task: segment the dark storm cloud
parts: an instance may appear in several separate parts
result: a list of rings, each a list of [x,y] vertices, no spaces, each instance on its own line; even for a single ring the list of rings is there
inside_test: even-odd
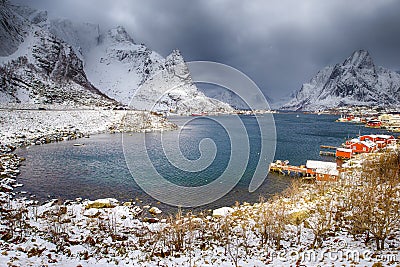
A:
[[[400,70],[400,1],[348,0],[331,1],[309,0],[245,1],[217,0],[195,1],[175,0],[171,1],[89,0],[40,0],[32,1],[17,0],[13,1],[48,10],[51,16],[68,18],[74,20],[98,23],[104,28],[120,25],[124,25],[138,43],[144,42],[151,48],[166,56],[173,48],[180,48],[186,60],[210,60],[228,64],[241,70],[255,81],[263,91],[274,98],[278,98],[300,87],[302,83],[308,81],[322,67],[342,61],[356,49],[368,49],[376,63],[396,70]]]

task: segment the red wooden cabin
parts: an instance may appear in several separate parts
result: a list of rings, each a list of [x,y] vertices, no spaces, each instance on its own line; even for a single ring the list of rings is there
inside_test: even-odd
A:
[[[364,136],[360,136],[359,139],[361,141],[368,141],[368,140],[375,143],[376,144],[378,148],[383,148],[390,144],[394,144],[396,143],[396,139],[394,136],[390,135],[362,135]]]
[[[316,181],[337,181],[339,176],[339,173],[337,169],[337,164],[332,162],[328,162],[311,160],[307,160],[306,164],[307,172],[308,173],[314,174],[316,178]]]
[[[341,148],[337,148],[336,151],[336,158],[346,159],[350,159],[353,155],[353,150],[351,149]]]
[[[354,152],[352,153],[369,153],[375,151],[377,147],[377,145],[373,142],[369,140],[361,141],[358,139],[353,139],[351,140],[346,142],[346,148],[350,149]]]

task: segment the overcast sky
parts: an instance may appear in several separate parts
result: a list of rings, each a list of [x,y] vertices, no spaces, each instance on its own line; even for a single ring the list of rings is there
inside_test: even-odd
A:
[[[144,43],[149,47],[164,56],[168,55],[174,48],[180,49],[186,61],[199,60],[209,60],[228,64],[242,71],[255,81],[258,86],[270,97],[277,99],[299,88],[315,75],[317,71],[327,65],[341,62],[356,49],[368,49],[376,64],[400,71],[400,1],[394,0],[286,0],[268,1],[258,0],[246,1],[224,0],[219,1],[207,0],[196,1],[178,0],[52,0],[13,0],[14,3],[24,4],[49,11],[49,17],[62,17],[77,21],[99,24],[104,29],[120,25],[124,26],[137,43]]]

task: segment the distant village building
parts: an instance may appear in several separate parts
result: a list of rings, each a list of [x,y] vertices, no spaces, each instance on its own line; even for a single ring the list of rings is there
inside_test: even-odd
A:
[[[400,127],[400,115],[398,114],[382,114],[384,115],[380,115],[378,118],[384,125],[392,127]]]
[[[366,127],[375,128],[381,128],[382,124],[383,123],[379,120],[371,120],[367,122]]]
[[[346,141],[345,148],[336,148],[336,157],[346,159],[351,158],[354,154],[359,153],[370,153],[386,147],[390,145],[396,144],[396,138],[391,135],[365,135]]]

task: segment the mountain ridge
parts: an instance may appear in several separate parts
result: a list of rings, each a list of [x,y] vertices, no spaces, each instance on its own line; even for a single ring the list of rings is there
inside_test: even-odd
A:
[[[177,49],[165,58],[151,50],[143,44],[137,44],[122,25],[103,31],[96,25],[88,23],[77,23],[64,19],[49,19],[46,11],[40,11],[27,7],[21,7],[1,2],[2,7],[0,32],[8,34],[11,40],[9,44],[1,45],[0,70],[0,98],[2,102],[26,102],[45,103],[62,102],[63,90],[68,94],[71,87],[74,91],[75,97],[66,97],[66,102],[84,104],[79,97],[81,93],[87,100],[91,97],[101,100],[98,104],[111,103],[116,101],[134,108],[151,108],[141,104],[154,101],[153,95],[146,98],[147,83],[153,84],[154,88],[162,89],[159,84],[176,89],[156,101],[162,101],[164,105],[158,105],[159,109],[181,113],[207,111],[212,112],[216,111],[229,112],[233,110],[228,104],[209,98],[199,91],[191,79],[190,73],[185,79],[179,79],[176,74],[190,72],[181,54]],[[131,101],[140,87],[143,103]],[[11,17],[18,17],[17,26],[6,27],[12,24]],[[158,84],[154,84],[156,76]],[[158,91],[151,94],[162,93]]]
[[[355,51],[341,63],[323,68],[307,83],[303,84],[301,88],[295,94],[294,98],[280,108],[284,110],[315,111],[322,110],[340,106],[362,105],[367,106],[389,106],[396,107],[400,106],[400,75],[396,72],[375,65],[371,56],[367,50],[360,49]]]

